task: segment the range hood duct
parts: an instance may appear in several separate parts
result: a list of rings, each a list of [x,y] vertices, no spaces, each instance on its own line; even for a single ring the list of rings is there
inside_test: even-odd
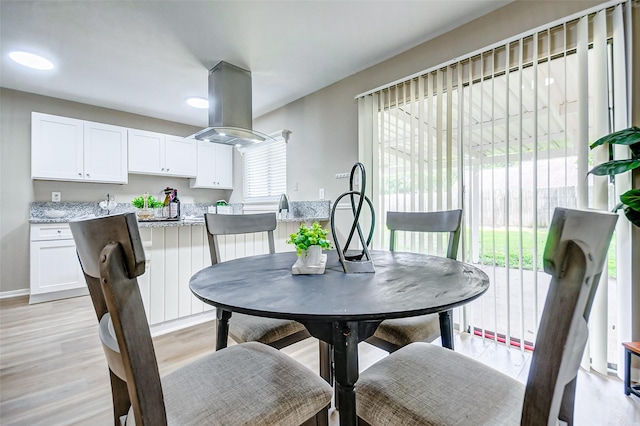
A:
[[[252,130],[252,84],[250,71],[228,63],[221,61],[210,70],[208,81],[209,111],[209,126],[191,136],[194,139],[237,146],[246,146],[274,140],[268,135]]]

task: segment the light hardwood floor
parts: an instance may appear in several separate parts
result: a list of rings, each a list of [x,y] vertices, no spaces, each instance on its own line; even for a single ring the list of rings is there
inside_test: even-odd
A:
[[[110,425],[112,421],[110,391],[106,362],[97,335],[97,323],[89,296],[74,298],[28,306],[27,297],[0,300],[0,425],[18,425]],[[618,378],[580,371],[578,380],[576,414],[576,425],[640,425],[640,398],[624,395],[622,382]],[[197,326],[156,337],[154,341],[161,374],[165,374],[190,361],[214,350],[214,322],[208,322]],[[464,334],[455,336],[456,349],[525,382],[528,372],[530,355],[475,337]],[[318,370],[317,343],[314,339],[308,339],[282,350],[316,372]],[[365,343],[360,343],[360,368],[364,369],[387,354]],[[331,412],[331,425],[338,425],[337,412]]]

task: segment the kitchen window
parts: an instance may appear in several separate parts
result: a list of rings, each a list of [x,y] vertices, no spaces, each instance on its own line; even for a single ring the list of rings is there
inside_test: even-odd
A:
[[[246,202],[263,202],[276,201],[282,193],[286,193],[287,185],[287,175],[286,171],[287,153],[286,147],[289,131],[283,131],[277,133],[275,142],[261,144],[243,149],[242,152],[244,159],[244,198]]]

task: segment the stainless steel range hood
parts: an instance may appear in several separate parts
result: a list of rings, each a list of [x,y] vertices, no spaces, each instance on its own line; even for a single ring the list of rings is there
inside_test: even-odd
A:
[[[210,70],[208,84],[209,106],[209,126],[191,136],[195,139],[237,146],[245,146],[274,140],[268,135],[252,130],[252,84],[250,71],[241,68],[223,61],[221,61]]]

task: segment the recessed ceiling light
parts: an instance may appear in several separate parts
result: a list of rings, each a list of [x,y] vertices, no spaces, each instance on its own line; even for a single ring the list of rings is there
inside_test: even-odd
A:
[[[52,62],[45,58],[38,55],[26,52],[14,51],[9,54],[10,58],[16,62],[22,65],[33,69],[42,70],[48,70],[53,69],[54,66]]]
[[[209,105],[209,104],[208,100],[201,98],[196,97],[192,97],[192,98],[187,99],[187,104],[195,108],[203,109],[207,109]]]

